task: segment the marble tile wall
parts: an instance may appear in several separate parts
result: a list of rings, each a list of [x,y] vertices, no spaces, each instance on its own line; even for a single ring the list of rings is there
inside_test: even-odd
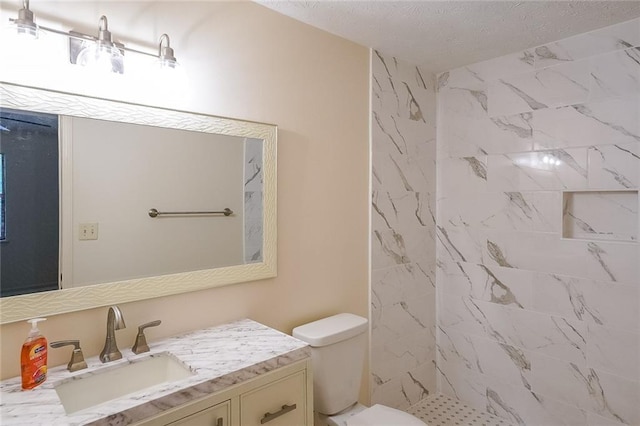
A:
[[[263,235],[262,224],[263,216],[263,202],[262,198],[263,192],[262,153],[262,140],[250,138],[245,138],[245,145],[244,186],[244,259],[245,263],[254,263],[262,261]]]
[[[439,391],[520,425],[640,425],[640,251],[638,241],[638,187],[640,183],[640,18],[613,26],[438,75],[437,200],[437,375]],[[571,208],[580,213],[570,220],[572,238],[563,238],[563,204],[567,191],[577,194]]]
[[[436,143],[435,123],[436,105],[434,76],[423,72],[417,67],[373,51],[372,56],[372,139],[371,332],[371,402],[399,408],[406,408],[436,391],[435,346],[435,183]]]

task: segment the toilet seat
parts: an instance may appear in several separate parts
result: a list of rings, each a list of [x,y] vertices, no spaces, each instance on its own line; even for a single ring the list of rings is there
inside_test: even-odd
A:
[[[426,424],[414,416],[405,412],[378,404],[377,404],[369,408],[367,408],[348,418],[346,422],[347,426],[427,426]]]

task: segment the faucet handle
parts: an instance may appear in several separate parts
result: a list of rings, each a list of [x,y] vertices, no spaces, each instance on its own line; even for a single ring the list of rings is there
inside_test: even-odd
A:
[[[83,369],[87,368],[87,365],[83,355],[82,349],[80,347],[79,340],[64,340],[50,343],[50,347],[57,348],[70,345],[74,346],[71,359],[68,364],[67,368],[70,372],[74,372]]]
[[[145,338],[144,329],[149,327],[153,327],[157,326],[161,324],[161,320],[156,320],[151,322],[143,324],[138,327],[138,333],[134,344],[132,348],[132,352],[136,354],[147,352],[150,350]]]

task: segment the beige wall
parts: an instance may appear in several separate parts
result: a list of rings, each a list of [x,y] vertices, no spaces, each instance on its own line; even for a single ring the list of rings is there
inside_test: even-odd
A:
[[[163,31],[169,33],[178,58],[190,73],[190,89],[176,101],[155,104],[200,112],[278,124],[278,278],[121,305],[128,327],[116,333],[120,348],[128,348],[133,342],[138,324],[160,318],[163,325],[148,331],[150,341],[177,333],[248,317],[288,333],[296,325],[327,315],[345,311],[368,316],[368,115],[369,53],[368,49],[277,14],[253,3],[184,2],[134,3],[31,3],[37,16],[65,16],[76,27],[90,32],[100,13],[107,14],[113,34],[132,34],[132,38],[153,46]],[[40,327],[49,340],[80,338],[87,356],[98,355],[105,336],[106,308],[91,310],[51,317]],[[1,374],[4,378],[19,375],[19,347],[28,331],[26,322],[1,326]],[[78,92],[98,93],[99,89],[75,87],[74,82],[31,76],[49,87]],[[50,350],[50,366],[68,362],[68,350]],[[110,96],[128,100],[136,93],[129,92]],[[38,15],[39,8],[47,9]]]
[[[72,142],[73,198],[71,229],[63,229],[63,239],[68,238],[72,247],[70,271],[62,269],[63,289],[141,277],[243,264],[244,138],[74,117],[68,120]],[[147,211],[154,206],[161,211],[200,211],[230,209],[235,213],[228,217],[173,217],[168,220],[150,220]],[[93,222],[99,225],[98,240],[79,240],[79,224]]]

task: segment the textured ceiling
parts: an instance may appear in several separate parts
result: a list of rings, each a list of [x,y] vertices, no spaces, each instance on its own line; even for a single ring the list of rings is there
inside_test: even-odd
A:
[[[640,16],[640,1],[489,1],[485,0],[467,1],[308,1],[256,0],[262,5],[298,20],[361,44],[419,65],[433,72],[439,72],[518,51],[635,18]]]

